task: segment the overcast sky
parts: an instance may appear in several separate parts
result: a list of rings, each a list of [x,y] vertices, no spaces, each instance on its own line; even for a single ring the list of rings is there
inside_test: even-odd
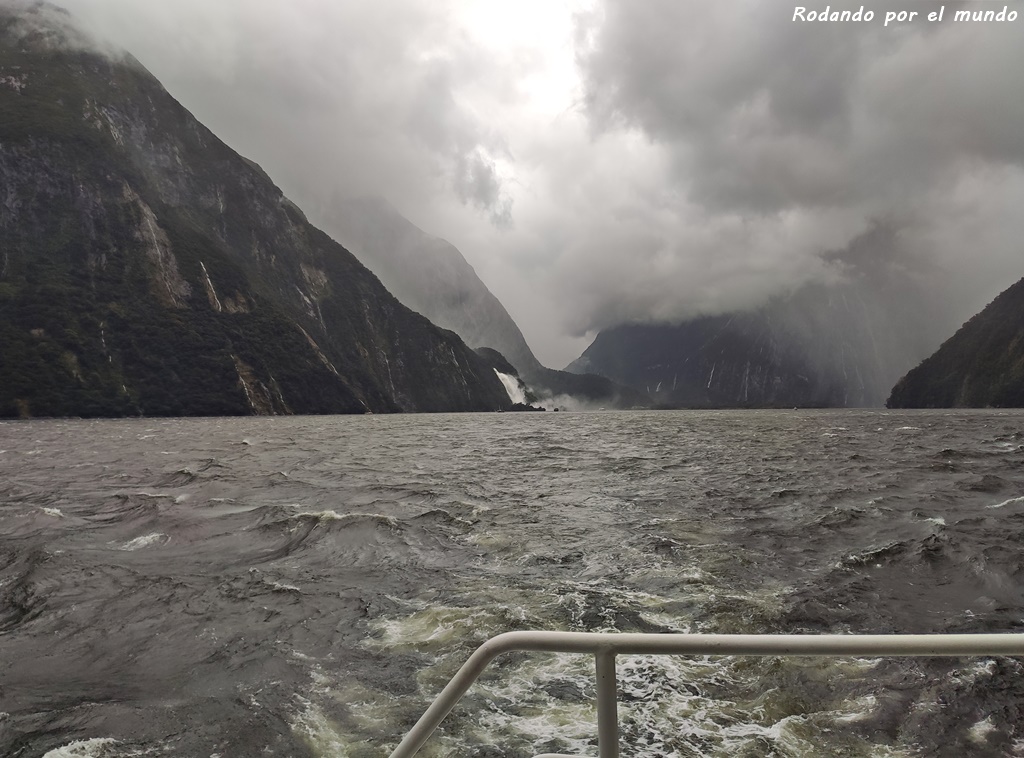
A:
[[[584,350],[597,329],[629,320],[672,319],[752,305],[808,280],[843,276],[821,253],[840,250],[881,222],[894,231],[883,255],[922,255],[958,277],[958,293],[949,310],[958,323],[1024,274],[1024,21],[956,23],[951,14],[959,8],[1002,10],[1004,2],[947,3],[943,22],[928,22],[926,14],[941,4],[922,0],[901,4],[922,14],[913,22],[883,26],[888,3],[865,3],[877,16],[868,23],[793,22],[793,6],[773,0],[179,0],[63,0],[62,4],[143,62],[181,102],[237,151],[258,162],[316,223],[339,195],[380,194],[424,230],[455,243],[514,317],[542,362],[560,368]],[[1008,8],[1024,17],[1024,0],[1011,0]],[[831,2],[832,10],[860,6]]]

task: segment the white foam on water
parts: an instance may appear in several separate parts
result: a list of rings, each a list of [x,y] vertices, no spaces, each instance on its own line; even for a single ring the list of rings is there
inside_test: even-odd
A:
[[[42,512],[49,516],[56,518],[64,518],[64,515],[60,509],[47,507],[41,507]]]
[[[343,521],[347,517],[332,510],[328,509],[323,511],[313,512],[304,512],[295,514],[290,517],[296,519],[309,518],[313,518],[319,521]]]
[[[75,741],[61,747],[51,750],[44,754],[43,758],[103,758],[111,753],[107,748],[116,744],[117,740],[110,738],[95,738]]]
[[[609,632],[619,631],[615,625],[616,614],[623,611],[632,611],[646,621],[679,633],[687,633],[694,630],[690,619],[665,612],[665,598],[640,590],[632,590],[607,586],[598,586],[587,582],[577,583],[563,583],[557,587],[557,596],[553,602],[563,611],[558,616],[568,613],[570,629],[574,631]],[[687,571],[681,568],[678,579],[670,569],[669,576],[680,584],[691,585],[690,597],[696,601],[712,597],[701,584],[703,578],[699,571]],[[595,597],[599,597],[605,608],[600,614],[606,623],[596,627],[586,619],[588,608],[594,604]],[[649,576],[658,576],[657,572],[652,571]]]
[[[835,720],[840,723],[854,723],[868,719],[878,705],[878,699],[873,695],[868,695],[851,700],[844,704],[843,713],[835,717]]]
[[[165,544],[169,541],[169,537],[162,533],[153,533],[135,538],[121,545],[118,549],[126,551],[133,551],[146,548],[155,544]]]
[[[334,723],[316,703],[297,695],[297,700],[302,708],[291,723],[292,728],[309,746],[315,754],[325,756],[348,756],[358,747],[368,748],[370,744],[364,741],[355,741]]]
[[[677,616],[662,612],[649,612],[641,611],[639,615],[641,619],[654,625],[663,627],[670,630],[674,633],[684,634],[695,633],[693,625],[687,620],[681,619]]]
[[[988,509],[995,509],[1002,508],[1008,505],[1019,503],[1024,503],[1024,497],[1018,497],[1016,498],[1012,498],[996,504],[987,506]]]
[[[311,678],[308,696],[295,695],[299,708],[290,721],[291,729],[306,742],[315,754],[327,757],[376,754],[381,746],[357,735],[378,734],[390,724],[394,716],[394,705],[392,696],[372,692],[357,681],[347,678],[335,682],[326,676],[317,664],[310,669]],[[341,725],[331,718],[320,703],[333,702],[342,705],[352,724]],[[309,658],[293,651],[292,656],[299,660]],[[420,753],[427,755],[429,750]]]
[[[982,659],[974,661],[970,666],[953,675],[955,680],[961,681],[972,682],[980,678],[993,676],[997,669],[997,662],[993,659]]]
[[[294,514],[288,517],[295,520],[308,519],[315,519],[320,522],[332,522],[361,521],[365,520],[378,522],[396,530],[400,525],[395,518],[381,514],[373,513],[358,513],[340,514],[331,509],[315,512],[303,512]],[[302,507],[297,504],[290,504],[291,507]]]
[[[998,730],[990,715],[984,719],[974,724],[968,731],[969,738],[975,743],[984,744],[987,740],[988,735]]]
[[[476,639],[485,640],[479,636],[482,630],[495,630],[494,635],[504,630],[506,617],[495,609],[479,607],[455,607],[435,605],[424,608],[404,618],[381,619],[370,622],[369,627],[380,635],[365,639],[362,644],[373,649],[383,649],[399,651],[436,651],[467,640]]]
[[[596,735],[596,709],[592,702],[582,703],[567,703],[551,698],[537,703],[537,693],[533,693],[528,705],[514,715],[495,709],[490,709],[482,713],[475,721],[478,727],[475,734],[466,735],[461,753],[466,754],[465,744],[502,744],[510,733],[515,734],[532,746],[534,752],[540,752],[541,746],[557,739],[560,743],[558,750],[571,754],[585,756],[593,753],[593,742]],[[495,692],[496,697],[503,694]]]

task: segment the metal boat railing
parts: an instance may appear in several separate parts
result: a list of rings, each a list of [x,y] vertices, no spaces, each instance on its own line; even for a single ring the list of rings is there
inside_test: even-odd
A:
[[[616,655],[740,655],[763,656],[851,656],[874,657],[899,656],[1024,656],[1024,634],[862,635],[742,635],[599,633],[520,631],[501,634],[483,643],[468,659],[391,754],[391,758],[408,758],[416,753],[493,659],[506,652],[522,651],[593,654],[596,660],[598,749],[600,758],[617,758],[619,754],[616,672]],[[554,754],[545,754],[535,758],[579,758]]]

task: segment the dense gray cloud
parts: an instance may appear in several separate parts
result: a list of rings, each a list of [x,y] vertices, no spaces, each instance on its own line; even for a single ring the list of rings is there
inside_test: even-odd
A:
[[[840,232],[830,246],[840,248],[880,219],[900,229],[890,253],[927,255],[963,285],[948,314],[953,323],[981,306],[1003,284],[1024,274],[1019,238],[1022,226],[1012,208],[1023,199],[1024,101],[1011,95],[1016,71],[1024,70],[1024,47],[1019,44],[1024,23],[956,23],[951,16],[932,24],[923,16],[911,24],[883,26],[884,5],[872,23],[794,23],[791,6],[741,0],[722,4],[652,0],[639,5],[625,0],[606,0],[590,31],[590,46],[580,52],[588,114],[598,132],[637,129],[662,148],[670,171],[665,181],[680,195],[676,219],[690,216],[683,226],[658,241],[674,250],[668,274],[691,295],[692,265],[707,275],[707,264],[722,255],[754,277],[760,264],[765,266],[763,291],[783,286],[775,274],[792,266],[794,277],[842,275],[821,265],[823,223]],[[609,298],[592,315],[596,324],[626,316],[687,315],[687,310],[713,310],[742,303],[743,274],[710,275],[726,286],[723,298],[707,282],[690,302],[645,288],[626,312]],[[733,221],[750,233],[746,240],[717,233],[706,250],[685,237],[688,232]],[[857,9],[861,4],[830,3],[831,10]],[[926,13],[939,7],[914,5]]]
[[[513,315],[543,362],[560,367],[579,354],[594,330],[627,320],[674,319],[756,305],[807,282],[851,275],[836,255],[880,225],[888,230],[877,254],[918,260],[955,279],[947,310],[950,329],[1023,274],[1024,106],[1015,77],[1024,69],[1023,23],[956,23],[949,2],[945,21],[882,26],[883,5],[865,5],[880,15],[872,23],[793,23],[793,6],[755,0],[562,0],[375,0],[176,0],[172,3],[125,0],[67,0],[63,3],[98,33],[131,50],[190,109],[233,147],[259,163],[316,220],[329,218],[332,201],[340,195],[377,194],[388,198],[418,226],[457,245]],[[831,2],[833,11],[860,6]],[[1023,0],[1009,5],[1024,16]]]
[[[977,26],[923,21],[884,29],[883,24],[793,23],[790,8],[751,0],[703,4],[665,0],[646,2],[642,13],[625,0],[608,0],[604,19],[591,49],[583,53],[588,107],[598,124],[618,121],[638,127],[658,141],[671,145],[681,180],[687,183],[695,200],[713,209],[775,212],[786,208],[846,205],[875,198],[889,186],[896,194],[939,177],[952,165],[965,159],[1019,164],[1024,153],[1024,100],[1010,96],[1016,74],[1024,62],[1020,25]],[[831,3],[833,10],[860,6]]]
[[[499,133],[457,99],[457,92],[479,80],[500,78],[503,72],[491,70],[483,52],[451,32],[450,9],[441,3],[417,0],[364,3],[312,0],[290,4],[267,0],[177,0],[173,3],[139,3],[132,0],[66,0],[66,4],[93,27],[128,48],[161,79],[170,90],[233,147],[264,165],[275,179],[304,202],[317,201],[339,189],[357,188],[365,193],[406,194],[404,202],[442,187],[485,212],[503,214],[507,200],[493,171],[493,158],[505,150]]]

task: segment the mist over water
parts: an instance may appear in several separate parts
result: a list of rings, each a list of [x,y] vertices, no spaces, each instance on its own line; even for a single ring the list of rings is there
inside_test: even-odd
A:
[[[1024,524],[1024,416],[1023,412],[748,411],[730,412],[592,413],[9,422],[0,427],[0,754],[14,756],[385,756],[476,645],[494,634],[515,629],[754,633],[1022,631],[1024,616],[1019,535]],[[709,658],[623,657],[619,665],[623,750],[630,755],[1007,755],[1022,751],[1023,670],[1016,660]],[[592,662],[588,657],[511,655],[493,665],[423,752],[427,755],[527,756],[546,751],[595,753]]]

